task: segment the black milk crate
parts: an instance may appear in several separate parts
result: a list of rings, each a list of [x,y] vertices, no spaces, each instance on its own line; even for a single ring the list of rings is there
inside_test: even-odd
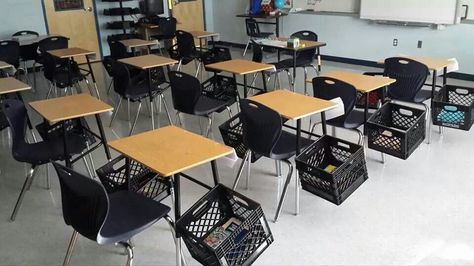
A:
[[[368,179],[368,175],[363,147],[340,139],[325,135],[305,149],[296,159],[296,165],[301,183],[303,189],[327,200],[339,206],[343,202],[363,183]]]
[[[96,171],[101,182],[108,193],[111,193],[122,190],[129,190],[153,199],[160,201],[170,195],[169,186],[168,181],[163,178],[136,161],[130,160],[130,180],[126,174],[126,160],[124,156],[119,156],[106,164],[97,170]]]
[[[239,265],[251,265],[264,251],[273,241],[273,237],[260,204],[220,184],[210,191],[189,209],[176,223],[177,228],[177,232],[182,238],[193,258],[204,265],[226,265],[230,266]],[[240,225],[218,245],[215,249],[206,244],[204,240],[213,231],[227,222],[231,218],[235,218],[241,221]]]
[[[94,144],[97,140],[93,134],[89,132],[90,128],[85,118],[76,118],[78,119],[67,120],[63,122],[57,123],[51,125],[47,122],[40,123],[35,127],[43,140],[62,138],[64,137],[63,129],[64,129],[63,123],[66,123],[66,132],[70,133],[82,135],[88,143],[89,145]]]
[[[240,113],[239,113],[221,125],[219,127],[224,143],[228,146],[234,148],[238,157],[242,159],[244,158],[245,154],[248,150],[243,143],[243,132],[242,123],[240,120]],[[252,153],[251,161],[252,163],[258,160],[262,156],[257,154]]]
[[[208,97],[219,100],[228,102],[231,104],[236,101],[237,93],[236,81],[233,77],[223,76],[217,74],[202,83],[202,94]]]
[[[474,88],[463,87],[459,86],[447,85],[436,93],[432,102],[432,116],[433,124],[435,125],[459,129],[469,131],[474,122]]]
[[[387,102],[377,111],[371,116],[366,124],[368,137],[368,147],[375,150],[403,159],[407,159],[422,142],[425,138],[426,134],[425,127],[426,129],[425,121],[426,111],[420,109],[398,104],[391,102]]]

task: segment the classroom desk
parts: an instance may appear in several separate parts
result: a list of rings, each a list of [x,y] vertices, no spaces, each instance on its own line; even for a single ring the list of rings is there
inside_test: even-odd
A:
[[[148,73],[147,77],[149,86],[149,95],[150,105],[152,117],[152,129],[155,129],[154,113],[154,109],[152,93],[151,89],[152,85],[151,70],[158,67],[162,67],[166,66],[169,70],[169,65],[173,65],[179,63],[176,60],[165,57],[152,54],[148,54],[150,55],[145,55],[121,59],[117,60],[120,62],[142,70],[146,70]],[[172,118],[168,117],[170,121],[170,123]]]
[[[69,84],[71,84],[71,63],[74,57],[84,56],[86,59],[89,71],[89,73],[91,76],[97,96],[98,99],[100,99],[100,96],[95,77],[94,73],[92,69],[89,56],[95,56],[95,52],[80,48],[74,47],[72,48],[68,48],[51,50],[47,51],[48,53],[57,58],[62,59],[68,59],[68,72]],[[91,93],[92,95],[92,90]]]
[[[293,63],[293,78],[291,86],[294,90],[294,85],[296,78],[297,53],[303,51],[311,49],[317,49],[326,46],[327,44],[323,42],[317,42],[304,40],[300,40],[300,47],[291,48],[286,45],[288,38],[278,38],[273,41],[267,40],[263,40],[257,41],[261,46],[265,47],[274,48],[278,50],[278,61],[280,61],[280,55],[281,51],[287,51],[292,53]],[[306,91],[306,84],[305,86],[305,93]]]
[[[431,58],[427,57],[415,56],[400,56],[403,58],[408,58],[419,62],[426,65],[431,72],[432,70],[432,84],[428,84],[426,85],[431,85],[432,89],[431,96],[431,98],[433,98],[436,91],[437,83],[438,70],[443,69],[443,73],[442,76],[443,80],[443,84],[442,87],[445,87],[447,83],[447,68],[451,63],[452,62],[447,59]],[[382,65],[384,64],[384,60],[381,60],[377,62]]]
[[[396,82],[396,80],[387,77],[379,76],[371,76],[355,73],[343,71],[332,71],[328,72],[324,72],[321,76],[325,77],[329,77],[343,81],[352,85],[356,88],[356,90],[365,95],[364,121],[367,122],[368,118],[369,94],[371,92],[386,87],[391,84]],[[364,122],[364,132],[366,131],[366,127]],[[384,97],[382,95],[382,100]],[[310,83],[313,81],[309,81]],[[384,95],[384,93],[381,94]]]
[[[139,39],[133,38],[135,39],[128,39],[119,41],[126,47],[126,48],[131,50],[134,55],[136,48],[145,47],[147,48],[148,53],[150,53],[150,46],[158,45],[159,44],[157,40],[147,40]]]
[[[230,60],[206,65],[205,68],[221,71],[232,73],[235,79],[237,75],[242,75],[244,82],[243,86],[244,88],[244,98],[247,98],[248,91],[247,90],[247,74],[251,74],[259,72],[262,72],[264,91],[267,91],[265,76],[263,73],[265,71],[274,69],[274,66],[269,64],[259,63],[243,59],[234,59]]]
[[[65,155],[67,155],[67,151],[66,138],[67,138],[66,121],[93,115],[95,116],[100,136],[99,136],[90,131],[91,134],[101,140],[96,146],[89,149],[88,151],[72,161],[68,156],[66,156],[66,164],[69,168],[76,161],[94,150],[103,143],[106,156],[108,160],[112,159],[110,153],[100,116],[101,113],[109,112],[113,110],[113,107],[101,101],[94,97],[87,94],[77,94],[75,95],[31,102],[30,101],[30,106],[42,117],[51,124],[59,123],[61,122],[63,126],[64,136],[64,145]]]
[[[275,26],[275,31],[276,37],[279,37],[280,33],[280,18],[289,15],[286,13],[279,13],[274,15],[264,14],[253,15],[249,14],[240,14],[235,16],[238,17],[245,18],[264,19],[274,19],[275,21],[276,22],[260,21],[256,21],[260,24],[276,25]]]
[[[213,42],[213,47],[215,46],[214,39],[214,38],[219,36],[220,34],[218,33],[202,31],[190,31],[189,34],[190,32],[193,36],[195,38],[199,40],[199,46],[202,52],[203,48],[203,40],[208,39],[206,38],[211,38],[212,44]]]
[[[175,222],[181,217],[180,185],[180,177],[182,176],[208,188],[208,186],[197,180],[182,173],[187,170],[210,162],[215,186],[219,183],[219,178],[216,160],[234,152],[232,148],[174,126],[167,126],[156,130],[146,132],[110,142],[109,146],[126,157],[126,167],[128,176],[130,173],[129,166],[131,160],[137,161],[162,176],[171,178],[171,192],[174,199]],[[177,235],[177,265],[181,265],[179,235]]]
[[[0,70],[12,68],[13,66],[3,61],[0,61]]]

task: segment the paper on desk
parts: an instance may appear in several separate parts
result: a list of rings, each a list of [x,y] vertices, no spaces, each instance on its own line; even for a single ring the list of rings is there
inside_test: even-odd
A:
[[[219,158],[218,161],[219,164],[226,166],[230,168],[233,168],[238,159],[239,159],[234,149],[233,148],[233,152],[231,154],[227,155],[224,157]]]

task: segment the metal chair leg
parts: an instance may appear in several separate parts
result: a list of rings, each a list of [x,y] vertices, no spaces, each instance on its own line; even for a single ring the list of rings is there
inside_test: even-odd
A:
[[[78,233],[77,231],[73,231],[73,233],[72,233],[68,247],[65,258],[64,259],[63,266],[68,266],[70,262],[75,245],[77,241]]]
[[[236,178],[232,187],[233,190],[236,190],[238,183],[241,177],[242,172],[246,162],[247,162],[249,157],[251,157],[251,151],[249,150],[247,150],[245,154],[241,164],[238,171]]]
[[[307,88],[307,83],[306,81],[308,77],[308,72],[306,67],[302,68],[304,69],[304,94],[307,95],[308,95]]]
[[[250,44],[251,39],[248,39],[248,41],[244,50],[243,55],[244,56],[245,56],[247,51]]]
[[[168,224],[172,233],[173,238],[175,243],[175,246],[178,247],[178,242],[181,242],[176,238],[175,225],[175,224],[173,220],[167,215],[163,217]],[[182,248],[180,244],[179,245],[179,250],[177,250],[177,255],[176,253],[177,258],[176,260],[178,263],[179,259],[178,256],[180,257],[182,265],[187,265]]]
[[[133,261],[134,257],[133,247],[130,243],[126,242],[121,242],[120,244],[124,246],[127,252],[127,261],[126,266],[131,266],[133,265]]]
[[[427,135],[427,144],[430,144],[431,142],[431,130],[432,132],[431,120],[430,107],[427,105],[423,103],[422,103],[425,108],[426,112],[426,123],[428,124]]]
[[[212,122],[213,119],[210,117],[208,117],[208,125],[207,130],[206,137],[209,137],[209,135],[212,130],[212,124],[213,120]]]
[[[127,99],[127,116],[129,123],[131,120],[131,114],[130,103],[130,99]]]
[[[19,209],[22,203],[24,196],[26,192],[30,188],[34,178],[37,168],[37,166],[32,166],[26,178],[22,188],[19,196],[15,205],[14,209],[10,218],[10,220],[12,223],[15,219]]]
[[[385,154],[381,152],[381,160],[382,164],[385,164]]]
[[[300,181],[299,176],[297,171],[295,174],[295,215],[299,215],[300,209]]]
[[[181,127],[183,126],[182,121],[180,116],[180,112],[178,110],[176,113],[176,119],[175,124],[179,124],[180,128]]]
[[[229,118],[232,118],[233,116],[232,111],[230,107],[231,106],[226,106],[226,108],[228,112]]]
[[[49,190],[51,189],[50,178],[49,164],[50,166],[49,162],[47,165],[46,163],[46,189]]]
[[[139,102],[139,106],[138,106],[136,115],[134,121],[130,130],[129,135],[130,136],[132,135],[136,125],[137,121],[139,117],[142,105],[142,102]]]
[[[251,158],[252,152],[250,152],[250,156],[248,156],[247,161],[247,166],[246,181],[246,185],[245,189],[248,190],[250,186],[250,179],[251,163]]]
[[[295,91],[295,87],[296,86],[292,85],[293,83],[293,79],[292,75],[290,71],[286,70],[288,78],[290,88],[294,93]]]
[[[112,88],[113,82],[113,80],[111,80],[108,87],[107,91],[107,95],[109,95]]]
[[[282,206],[285,198],[289,183],[290,183],[293,171],[293,167],[292,163],[288,160],[281,160],[284,162],[289,165],[289,170],[287,178],[284,185],[283,190],[281,194],[279,204],[278,204],[274,220],[275,224],[276,223],[281,212]]]
[[[122,97],[118,96],[119,98],[117,103],[114,109],[112,117],[110,122],[109,127],[112,127],[113,122],[115,119],[121,106],[122,101]]]
[[[173,125],[172,121],[167,105],[164,94],[160,94],[161,99],[163,103],[164,108],[167,115],[168,120],[171,126],[172,125]]]

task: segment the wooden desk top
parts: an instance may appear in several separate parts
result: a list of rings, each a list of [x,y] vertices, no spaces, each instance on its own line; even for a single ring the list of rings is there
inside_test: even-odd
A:
[[[197,39],[203,38],[207,38],[212,37],[219,36],[219,33],[212,32],[200,31],[189,31],[191,32],[188,32],[192,34],[194,38],[199,38]]]
[[[278,112],[284,118],[292,120],[297,120],[308,116],[326,111],[334,108],[338,105],[330,101],[329,101],[284,90],[278,90],[251,97],[249,99],[260,103]]]
[[[254,73],[262,71],[274,69],[273,65],[263,63],[259,63],[247,60],[241,59],[234,59],[230,60],[211,64],[206,65],[206,68],[227,72],[235,74],[242,75]]]
[[[163,176],[167,177],[187,170],[197,166],[217,159],[225,156],[233,152],[232,148],[174,126],[161,127],[162,128],[109,142],[109,146],[125,156],[142,164]]]
[[[2,69],[6,69],[14,67],[13,66],[3,61],[0,61],[0,70]]]
[[[323,42],[319,42],[304,40],[300,39],[300,47],[295,48],[291,48],[287,47],[287,49],[298,50],[302,50],[309,49],[326,46],[327,44]],[[287,42],[286,41],[290,38],[283,37],[280,37],[276,39],[278,40]],[[301,46],[304,44],[304,47]]]
[[[332,71],[326,72],[321,74],[322,77],[329,77],[337,79],[343,81],[352,85],[356,88],[357,91],[364,93],[368,93],[372,91],[376,90],[396,82],[396,80],[387,77],[379,76],[371,76],[355,73],[344,71]],[[313,80],[308,80],[307,82],[311,83]]]
[[[8,77],[6,78],[0,78],[0,95],[3,94],[7,94],[9,93],[23,91],[32,89],[30,88],[32,87],[12,77]]]
[[[430,71],[443,69],[443,68],[448,66],[452,63],[448,60],[450,59],[445,59],[433,58],[417,56],[398,56],[401,57],[408,58],[419,62],[426,65]],[[382,65],[384,64],[384,60],[381,60],[377,62]]]
[[[128,48],[132,48],[148,46],[157,45],[159,41],[155,40],[151,40],[135,39],[125,39],[127,40],[122,40],[120,41],[124,46]]]
[[[88,94],[78,94],[76,95],[68,96],[32,102],[30,102],[30,106],[44,118],[52,124],[66,120],[78,118],[102,113],[112,111],[113,107]]]
[[[77,56],[82,56],[95,55],[96,53],[92,51],[86,50],[81,48],[73,47],[74,48],[70,48],[51,50],[47,51],[47,52],[55,57],[64,59],[65,58],[71,58]]]
[[[148,55],[139,56],[121,59],[118,60],[118,61],[129,65],[137,68],[146,70],[147,69],[165,66],[169,65],[173,65],[178,63],[179,62],[175,60],[170,58],[160,56],[152,54],[148,54]]]

